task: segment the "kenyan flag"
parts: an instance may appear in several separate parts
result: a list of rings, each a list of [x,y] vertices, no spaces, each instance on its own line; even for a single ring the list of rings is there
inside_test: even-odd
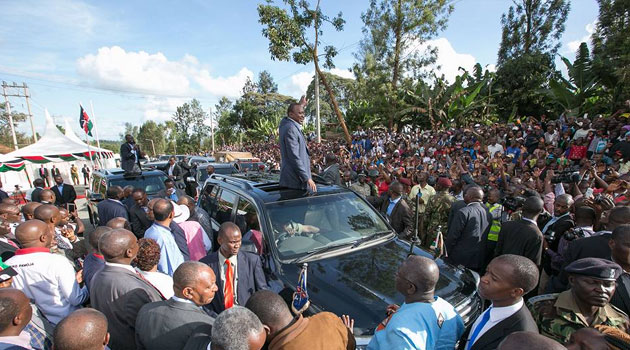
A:
[[[93,125],[88,115],[81,105],[80,106],[80,116],[79,123],[80,121],[80,126],[84,131],[84,132],[90,136],[92,136],[91,130],[92,130]]]

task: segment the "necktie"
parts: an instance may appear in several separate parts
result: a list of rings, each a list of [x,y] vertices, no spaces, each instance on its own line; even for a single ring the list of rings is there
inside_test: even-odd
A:
[[[226,260],[225,263],[225,284],[224,303],[225,309],[231,308],[234,304],[233,281],[233,271],[232,266],[229,260]]]
[[[483,315],[481,320],[472,333],[472,335],[469,340],[467,348],[467,350],[470,350],[480,332],[489,320],[492,307],[490,307]]]

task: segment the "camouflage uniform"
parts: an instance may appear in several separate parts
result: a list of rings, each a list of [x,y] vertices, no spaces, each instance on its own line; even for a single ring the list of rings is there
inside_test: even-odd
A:
[[[441,233],[447,233],[447,227],[448,217],[451,206],[456,199],[447,191],[438,191],[435,195],[431,197],[426,206],[424,219],[425,237],[423,246],[428,248],[435,239],[437,234],[438,226],[441,226]]]
[[[628,316],[611,304],[601,307],[590,325],[587,323],[575,301],[571,290],[557,294],[547,294],[532,298],[528,302],[528,306],[541,334],[564,344],[568,342],[571,334],[582,328],[593,327],[597,325],[604,325],[616,328],[624,332],[628,332],[630,327]]]
[[[349,187],[353,190],[364,197],[367,197],[371,195],[371,186],[367,183],[362,183],[364,184],[358,183],[354,183]]]

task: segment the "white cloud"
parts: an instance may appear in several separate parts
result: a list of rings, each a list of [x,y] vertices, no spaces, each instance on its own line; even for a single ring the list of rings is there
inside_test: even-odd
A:
[[[597,19],[596,18],[593,22],[589,23],[585,26],[585,30],[588,34],[582,37],[582,38],[578,40],[570,41],[567,45],[568,49],[567,53],[571,53],[575,54],[579,48],[582,42],[587,42],[585,43],[590,44],[592,34],[594,34],[596,27],[597,23]]]
[[[448,82],[453,82],[455,77],[461,74],[460,67],[461,67],[471,72],[477,62],[475,57],[469,54],[457,53],[446,37],[433,40],[429,40],[422,44],[423,45],[416,46],[418,51],[423,52],[427,51],[430,48],[437,48],[438,52],[437,59],[435,64],[425,68],[426,72],[433,72],[439,76],[443,74]],[[489,65],[488,69],[497,69],[493,65]]]
[[[309,71],[307,72],[302,72],[295,74],[290,77],[291,80],[287,88],[289,95],[297,97],[306,94],[308,87],[312,81],[315,73],[314,71]],[[343,78],[354,79],[354,74],[348,70],[344,69],[334,68],[327,72],[334,74]],[[320,85],[320,89],[322,88]]]
[[[149,97],[143,107],[143,122],[150,120],[160,123],[171,119],[177,107],[189,101],[184,98],[179,98]]]
[[[224,96],[231,98],[239,97],[241,95],[243,87],[248,78],[253,79],[253,72],[244,67],[236,75],[227,77],[212,77],[207,69],[201,70],[195,78],[195,81],[203,88],[207,91],[216,96]]]
[[[354,79],[354,74],[350,71],[346,69],[344,69],[334,68],[330,70],[330,73],[334,74],[343,78],[352,79]]]

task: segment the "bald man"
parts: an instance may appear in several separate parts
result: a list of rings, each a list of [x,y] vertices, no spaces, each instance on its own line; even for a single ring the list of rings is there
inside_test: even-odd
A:
[[[131,265],[131,261],[136,257],[139,247],[135,235],[130,231],[123,229],[116,229],[102,235],[98,244],[99,249],[105,260],[105,267],[94,276],[90,286],[92,306],[107,316],[110,335],[109,348],[120,350],[135,350],[135,326],[137,315],[142,306],[151,302],[159,301],[163,299],[158,290],[141,277]]]
[[[0,218],[1,218],[10,223],[17,223],[21,221],[20,214],[20,210],[18,206],[16,205],[11,204],[7,203],[0,203]]]
[[[4,220],[0,225],[0,258],[5,261],[12,257],[17,249],[19,248],[18,244],[11,238],[14,234],[16,228],[20,221],[19,210],[17,206],[5,203],[0,203],[0,217]]]
[[[54,350],[101,350],[105,348],[109,341],[110,336],[108,332],[108,326],[107,319],[104,314],[94,309],[86,308],[74,312],[60,322],[57,326],[54,332]]]
[[[49,228],[44,222],[34,219],[19,225],[16,230],[16,238],[23,248],[16,250],[16,255],[9,259],[6,263],[14,268],[18,273],[14,278],[13,285],[24,292],[28,298],[33,299],[40,308],[41,312],[55,325],[62,319],[76,309],[88,299],[87,289],[79,285],[82,280],[81,270],[77,274],[70,262],[64,257],[50,252],[53,236]]]
[[[23,330],[30,322],[32,315],[32,310],[30,306],[29,300],[25,294],[17,289],[7,288],[0,290],[0,349],[31,349],[31,335]]]
[[[438,345],[444,349],[454,349],[457,341],[463,334],[465,327],[462,319],[448,302],[435,295],[435,287],[439,278],[439,268],[432,259],[411,255],[400,266],[395,277],[395,284],[397,291],[405,297],[403,306],[391,305],[387,310],[393,314],[382,331],[377,331],[368,345],[367,350],[410,349],[436,349]]]
[[[111,228],[114,229],[125,229],[131,231],[131,226],[129,222],[125,218],[121,217],[111,218],[107,223],[106,226]]]
[[[139,349],[179,350],[183,348],[193,333],[204,333],[210,336],[214,319],[207,314],[201,307],[210,303],[214,297],[217,290],[216,278],[212,269],[203,263],[190,261],[180,265],[173,275],[173,282],[174,296],[168,300],[151,303],[143,306],[138,315],[136,322],[136,342]]]
[[[474,271],[480,272],[484,269],[487,238],[492,222],[492,216],[488,209],[483,203],[484,192],[480,187],[474,186],[467,189],[464,194],[464,202],[467,204],[456,213],[448,227],[448,233],[445,239],[445,245],[448,256],[447,260],[455,265],[462,265]]]
[[[522,218],[519,220],[506,222],[502,224],[498,239],[498,243],[493,256],[499,256],[505,254],[512,254],[526,257],[533,261],[540,268],[541,262],[543,247],[543,236],[537,225],[537,218],[543,211],[543,200],[535,195],[527,198],[523,204],[522,211]]]
[[[105,226],[99,226],[88,234],[85,241],[88,254],[85,258],[83,265],[83,278],[86,286],[89,290],[93,277],[102,270],[105,265],[104,257],[100,253],[98,249],[98,241],[102,235],[112,230],[112,228]]]
[[[42,205],[41,203],[37,202],[29,202],[22,207],[22,213],[25,221],[29,220],[34,219],[34,212],[36,208]]]
[[[54,204],[56,200],[56,196],[54,192],[53,191],[49,189],[45,189],[40,192],[40,202],[43,204]]]

